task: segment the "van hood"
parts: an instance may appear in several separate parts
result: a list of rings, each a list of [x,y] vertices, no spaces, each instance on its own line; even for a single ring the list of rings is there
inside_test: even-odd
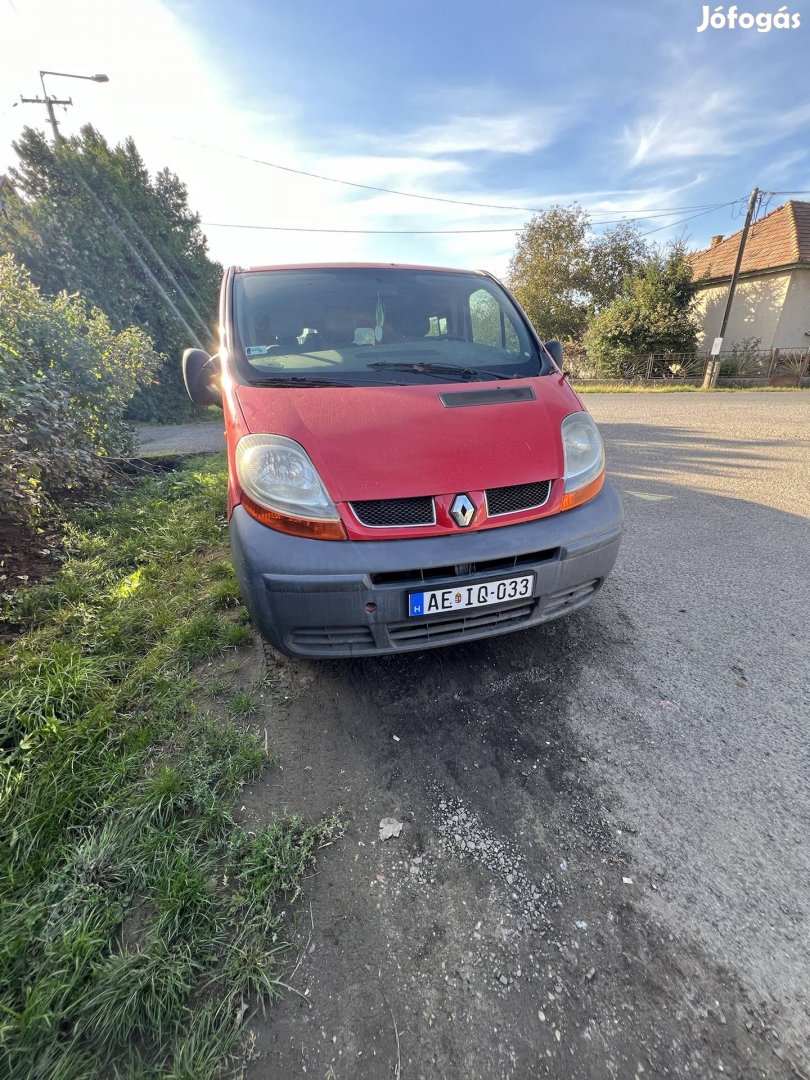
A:
[[[271,433],[294,439],[305,448],[335,502],[432,495],[520,484],[561,477],[564,469],[559,425],[565,416],[582,409],[578,398],[559,374],[505,382],[486,382],[373,387],[269,388],[240,385],[235,389],[248,432]],[[494,389],[532,388],[532,399],[447,407],[441,396]]]

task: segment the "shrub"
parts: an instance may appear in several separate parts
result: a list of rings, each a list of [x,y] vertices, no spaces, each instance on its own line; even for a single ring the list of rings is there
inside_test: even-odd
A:
[[[132,434],[122,418],[125,409],[136,388],[149,378],[162,360],[147,334],[133,326],[115,334],[104,312],[88,306],[79,296],[62,293],[52,300],[41,295],[26,270],[9,255],[0,256],[0,511],[20,520],[31,520],[42,512],[49,499],[58,499],[71,490],[88,486],[101,477],[104,458],[129,451]]]
[[[692,277],[692,268],[682,247],[676,244],[665,251],[656,252],[640,274],[625,281],[623,292],[593,319],[583,339],[589,360],[595,363],[603,377],[625,377],[634,357],[650,353],[667,354],[693,354],[696,350],[698,325],[694,307],[694,300],[697,284]]]
[[[762,342],[761,337],[751,336],[735,343],[726,355],[722,357],[719,375],[723,377],[742,376],[748,374],[754,375],[758,374],[757,363],[760,358]]]

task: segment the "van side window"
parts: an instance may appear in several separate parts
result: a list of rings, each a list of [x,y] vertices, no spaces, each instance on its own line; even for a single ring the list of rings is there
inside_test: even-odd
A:
[[[513,353],[521,353],[519,338],[511,319],[504,313],[495,297],[485,289],[480,289],[470,295],[470,322],[472,333],[472,340],[477,343],[490,346]]]

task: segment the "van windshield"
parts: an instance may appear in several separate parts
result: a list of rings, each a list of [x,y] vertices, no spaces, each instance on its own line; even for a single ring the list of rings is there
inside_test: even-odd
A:
[[[506,293],[491,279],[474,274],[393,268],[325,268],[242,272],[235,275],[233,301],[237,351],[245,377],[252,383],[289,382],[293,385],[380,385],[508,379],[536,375],[545,370],[525,323]]]

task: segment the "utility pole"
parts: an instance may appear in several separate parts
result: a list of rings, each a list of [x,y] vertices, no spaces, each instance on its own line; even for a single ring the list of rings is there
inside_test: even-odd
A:
[[[48,94],[44,80],[44,75],[51,75],[97,82],[109,82],[108,76],[103,74],[88,76],[76,75],[68,73],[43,70],[39,72],[44,97],[26,98],[21,96],[21,103],[45,104],[48,115],[48,119],[52,129],[54,142],[59,141],[62,137],[59,131],[54,106],[68,106],[73,104],[72,99],[59,99]]]
[[[52,128],[54,141],[57,141],[60,137],[54,106],[59,105],[65,106],[72,105],[72,99],[60,99],[48,95],[44,82],[44,72],[40,72],[40,77],[42,84],[44,97],[26,98],[21,96],[21,103],[41,104],[45,104],[47,110],[49,122]]]
[[[751,193],[735,265],[730,282],[728,295],[719,334],[714,340],[709,361],[706,368],[702,390],[716,387],[721,366],[719,358],[729,319],[748,235],[760,195],[759,189],[755,187]]]

